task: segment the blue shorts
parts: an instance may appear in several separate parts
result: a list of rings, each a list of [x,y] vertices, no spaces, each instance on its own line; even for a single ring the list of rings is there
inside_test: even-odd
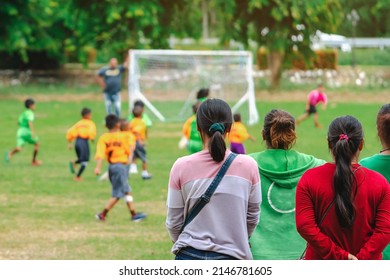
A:
[[[128,182],[128,165],[126,164],[120,163],[116,163],[114,164],[110,164],[108,170],[109,174],[109,178],[112,186],[112,197],[121,198],[123,197],[127,194],[131,192],[131,190],[130,186]]]

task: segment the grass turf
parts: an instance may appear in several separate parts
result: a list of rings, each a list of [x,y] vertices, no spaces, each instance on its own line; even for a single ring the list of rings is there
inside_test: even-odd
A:
[[[83,106],[91,107],[93,114],[93,119],[96,123],[99,135],[106,131],[103,124],[104,114],[104,106],[101,100],[69,100],[57,101],[50,100],[37,102],[35,126],[40,139],[41,147],[39,158],[44,164],[39,167],[31,167],[32,146],[28,145],[8,163],[3,163],[0,169],[0,249],[0,259],[36,259],[85,260],[110,259],[114,260],[135,259],[141,260],[172,259],[170,249],[172,245],[165,227],[166,209],[165,205],[170,168],[175,160],[180,156],[186,155],[186,151],[177,149],[177,145],[181,135],[181,123],[163,123],[155,121],[150,132],[147,146],[149,169],[153,176],[151,180],[143,181],[140,174],[131,176],[130,180],[137,209],[148,214],[148,218],[140,223],[132,223],[123,201],[119,202],[109,214],[106,223],[97,222],[94,217],[95,213],[101,211],[110,196],[111,187],[107,181],[99,182],[93,172],[95,164],[93,157],[83,176],[84,182],[74,182],[67,163],[76,156],[74,150],[67,150],[65,135],[67,129],[79,119],[79,112]],[[323,128],[315,130],[312,119],[305,120],[297,129],[298,139],[294,149],[311,154],[329,161],[331,158],[327,149],[326,136],[327,128],[332,119],[338,116],[348,114],[354,115],[362,122],[365,134],[365,147],[360,158],[379,152],[380,146],[376,133],[375,122],[376,114],[381,104],[359,103],[331,103],[326,111],[319,112]],[[23,111],[23,103],[8,97],[0,102],[0,117],[3,154],[14,147],[17,127],[17,115]],[[286,109],[296,117],[303,112],[304,102],[270,102],[263,100],[257,104],[262,119],[265,113],[274,108]],[[263,150],[265,146],[261,139],[262,120],[259,124],[248,127],[250,133],[256,137],[256,142],[244,142],[248,153]],[[95,142],[91,147],[91,156],[95,151]]]

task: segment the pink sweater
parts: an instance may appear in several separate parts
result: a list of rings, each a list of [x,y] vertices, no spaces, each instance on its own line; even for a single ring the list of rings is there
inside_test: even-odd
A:
[[[189,223],[180,235],[180,230],[185,217],[196,201],[206,190],[222,165],[213,161],[208,151],[204,151],[180,158],[175,162],[171,170],[168,192],[167,205],[168,209],[166,227],[174,244],[171,252],[175,253],[182,247],[190,246],[200,250],[214,251],[232,256],[239,259],[252,259],[248,239],[259,221],[261,200],[260,181],[257,163],[250,157],[246,155],[238,155],[233,162],[211,198],[210,202],[203,208],[193,221]],[[226,158],[231,151],[227,151],[225,157]]]

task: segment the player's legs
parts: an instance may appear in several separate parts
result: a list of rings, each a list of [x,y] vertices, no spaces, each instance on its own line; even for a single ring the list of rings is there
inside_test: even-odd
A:
[[[113,95],[112,96],[112,101],[114,106],[115,112],[115,114],[119,117],[120,117],[121,109],[121,99],[120,92],[117,93]]]
[[[147,215],[141,212],[137,212],[135,209],[135,206],[133,201],[133,197],[131,192],[126,192],[124,197],[127,207],[130,212],[131,216],[131,221],[140,221],[146,218],[147,216]]]
[[[32,165],[37,166],[41,165],[41,161],[39,161],[38,162],[37,157],[39,150],[39,148],[40,146],[38,142],[34,144],[33,156],[32,161]]]
[[[297,118],[296,123],[296,124],[300,124],[301,122],[309,117],[309,113],[307,112]]]
[[[6,161],[10,161],[13,156],[14,155],[22,150],[22,147],[18,147],[14,148],[11,152],[7,152],[6,155]]]
[[[151,174],[148,173],[147,168],[147,163],[145,146],[140,144],[137,141],[136,146],[136,151],[135,153],[136,157],[140,158],[140,159],[142,162],[142,179],[146,180],[152,178]]]
[[[318,128],[322,127],[318,120],[319,116],[317,112],[315,114],[314,112],[313,120],[316,127]]]
[[[21,130],[19,129],[17,133],[17,141],[16,146],[11,152],[7,152],[6,155],[6,160],[7,162],[10,161],[13,156],[17,153],[21,151],[23,146],[24,146],[26,142],[25,137],[25,133]]]
[[[112,100],[111,95],[110,95],[106,93],[104,93],[104,98],[106,113],[107,115],[112,113],[112,104],[113,104]]]
[[[104,220],[108,212],[113,208],[120,198],[124,196],[123,189],[127,187],[126,191],[130,191],[128,184],[127,169],[125,165],[121,164],[110,164],[108,169],[109,179],[112,186],[112,190],[111,197],[104,208],[102,212],[95,216],[100,220]]]
[[[75,162],[80,163],[80,168],[75,178],[76,181],[80,181],[81,179],[81,175],[84,171],[87,166],[89,159],[89,147],[88,140],[86,139],[77,138],[76,143],[76,152],[78,156],[78,160]]]
[[[108,201],[106,205],[103,210],[103,211],[96,215],[96,218],[102,221],[105,221],[105,218],[108,213],[115,205],[119,200],[119,198],[113,197],[111,197]]]

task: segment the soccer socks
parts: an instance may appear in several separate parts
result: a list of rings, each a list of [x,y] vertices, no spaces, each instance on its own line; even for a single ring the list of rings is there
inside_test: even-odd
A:
[[[81,165],[79,170],[77,174],[77,177],[80,177],[84,170],[85,170],[86,166],[85,165]]]

